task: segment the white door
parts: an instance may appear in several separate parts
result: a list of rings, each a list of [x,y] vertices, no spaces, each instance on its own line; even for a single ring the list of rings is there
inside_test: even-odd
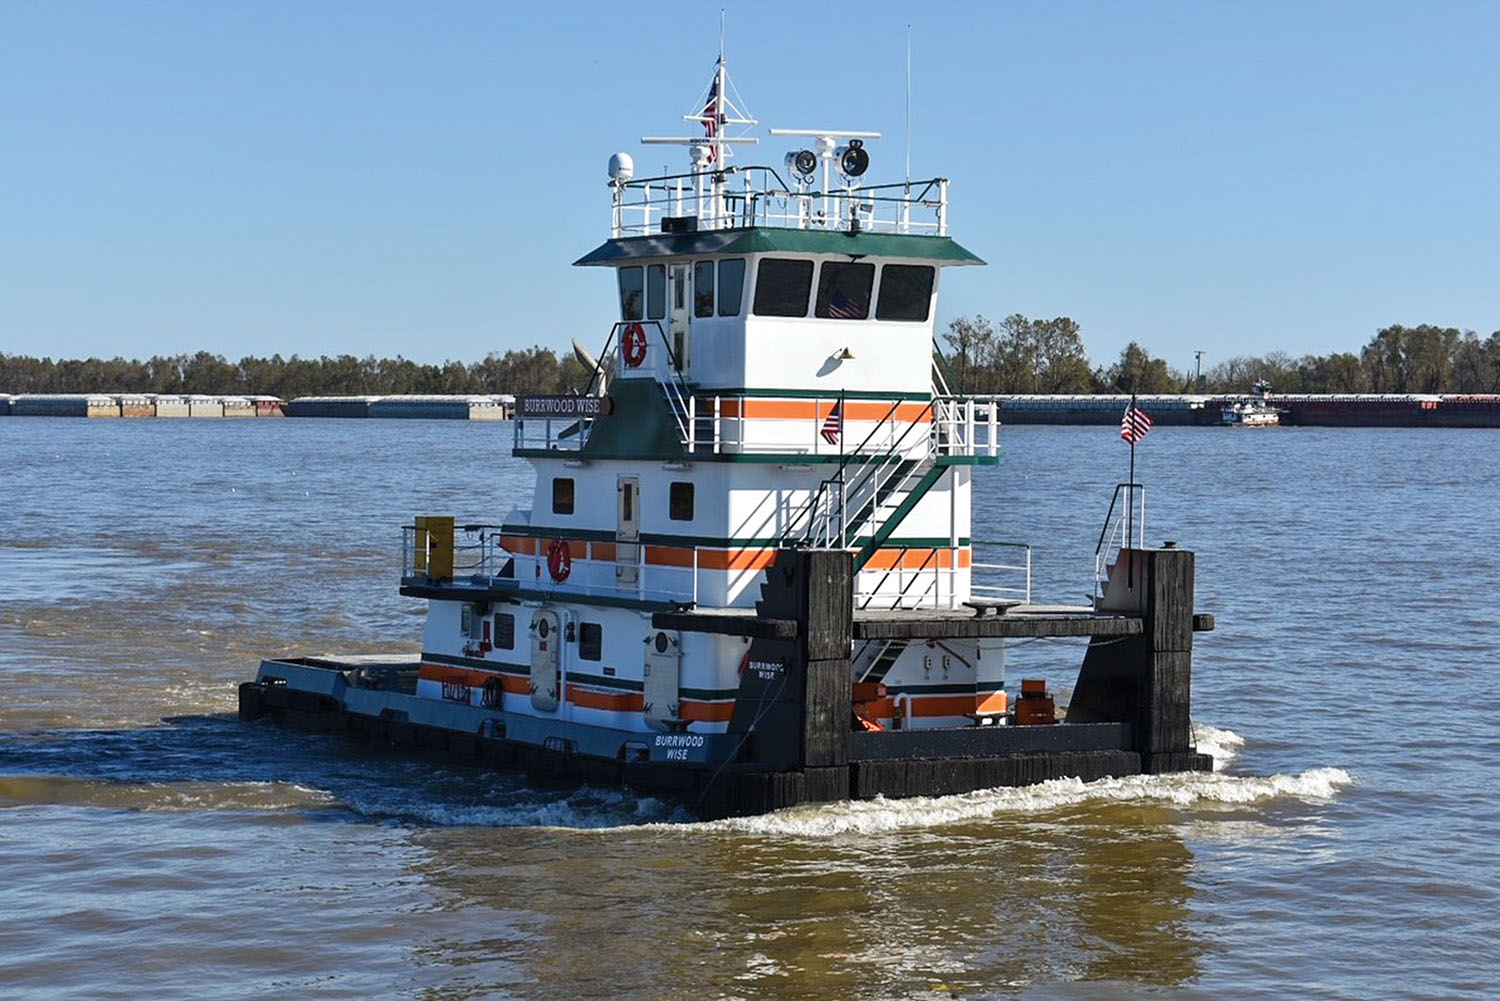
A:
[[[531,702],[536,709],[543,712],[552,712],[558,709],[560,684],[559,673],[559,651],[562,641],[558,617],[554,612],[540,611],[533,616],[531,628],[530,690]]]
[[[690,356],[690,326],[693,309],[692,268],[690,264],[675,264],[670,266],[669,313],[669,325],[668,338],[673,352],[676,371],[687,373]]]
[[[644,684],[644,715],[648,725],[657,730],[667,731],[680,721],[680,637],[676,631],[656,630],[648,635]]]
[[[636,587],[639,581],[640,547],[639,540],[639,478],[635,476],[619,476],[617,486],[616,578],[618,584]]]

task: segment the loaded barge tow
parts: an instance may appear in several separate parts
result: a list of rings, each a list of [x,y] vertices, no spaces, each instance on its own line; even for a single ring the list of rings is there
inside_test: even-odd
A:
[[[619,311],[583,395],[519,399],[512,452],[536,469],[534,502],[495,525],[457,525],[451,516],[420,517],[405,528],[401,594],[429,602],[420,656],[271,658],[239,692],[240,716],[345,733],[462,760],[519,768],[537,780],[624,784],[674,797],[705,817],[755,813],[803,803],[953,793],[1053,779],[1211,769],[1191,743],[1189,718],[1192,634],[1213,624],[1193,611],[1194,554],[1181,548],[1144,548],[1140,518],[1122,518],[1138,491],[1131,484],[1101,563],[1099,596],[1091,607],[1045,607],[1030,603],[1030,550],[972,538],[971,470],[1000,461],[997,401],[949,392],[932,333],[941,269],[983,263],[949,237],[947,180],[866,185],[871,133],[771,129],[798,145],[777,168],[732,165],[756,122],[739,108],[721,56],[705,101],[684,117],[705,135],[643,141],[686,145],[692,166],[686,174],[636,179],[627,154],[610,159],[610,238],[576,263],[614,271]],[[1056,722],[1044,684],[1027,679],[1014,706],[1006,693],[1004,641],[1016,637],[1091,637],[1064,721]]]

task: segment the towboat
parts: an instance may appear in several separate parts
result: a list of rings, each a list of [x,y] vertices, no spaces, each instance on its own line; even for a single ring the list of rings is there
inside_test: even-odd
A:
[[[1226,403],[1221,412],[1221,424],[1227,426],[1256,427],[1277,426],[1280,422],[1280,410],[1269,400],[1271,386],[1263,381],[1255,383],[1251,397]]]
[[[619,783],[675,795],[702,815],[750,813],[804,802],[956,792],[1067,775],[1086,777],[1209,766],[1187,743],[1187,664],[1173,661],[1209,619],[1191,614],[1191,552],[1122,547],[1100,606],[1044,608],[1031,604],[1029,547],[974,538],[972,473],[1000,461],[999,405],[952,391],[933,335],[938,291],[946,269],[983,264],[949,234],[949,181],[939,178],[868,184],[878,132],[769,129],[788,149],[774,165],[740,165],[740,154],[761,141],[720,57],[705,96],[684,116],[691,134],[642,140],[685,147],[690,164],[682,173],[637,178],[628,153],[608,160],[608,237],[575,262],[605,272],[614,290],[614,316],[589,359],[591,379],[576,395],[518,397],[511,452],[535,469],[534,495],[493,523],[460,523],[450,514],[424,514],[404,528],[401,594],[428,603],[419,657],[286,656],[266,660],[240,691],[241,716],[308,723],[445,756],[520,768],[535,779]],[[1009,636],[1095,636],[1066,722],[1056,723],[1043,683],[1028,684],[1020,718],[1007,693],[1004,643]]]

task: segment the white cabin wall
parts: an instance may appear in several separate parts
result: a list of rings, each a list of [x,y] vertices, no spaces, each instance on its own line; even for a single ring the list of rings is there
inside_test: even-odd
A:
[[[836,397],[840,391],[867,391],[885,394],[924,393],[931,392],[931,323],[902,323],[802,318],[750,317],[748,322],[745,355],[745,385],[752,388],[814,390]],[[847,347],[854,357],[841,361],[837,356]]]

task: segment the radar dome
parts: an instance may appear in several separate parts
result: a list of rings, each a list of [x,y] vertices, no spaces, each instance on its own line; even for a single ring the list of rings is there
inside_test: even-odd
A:
[[[609,176],[611,180],[624,183],[632,180],[634,173],[634,166],[632,157],[627,153],[622,152],[611,155],[608,166]]]

